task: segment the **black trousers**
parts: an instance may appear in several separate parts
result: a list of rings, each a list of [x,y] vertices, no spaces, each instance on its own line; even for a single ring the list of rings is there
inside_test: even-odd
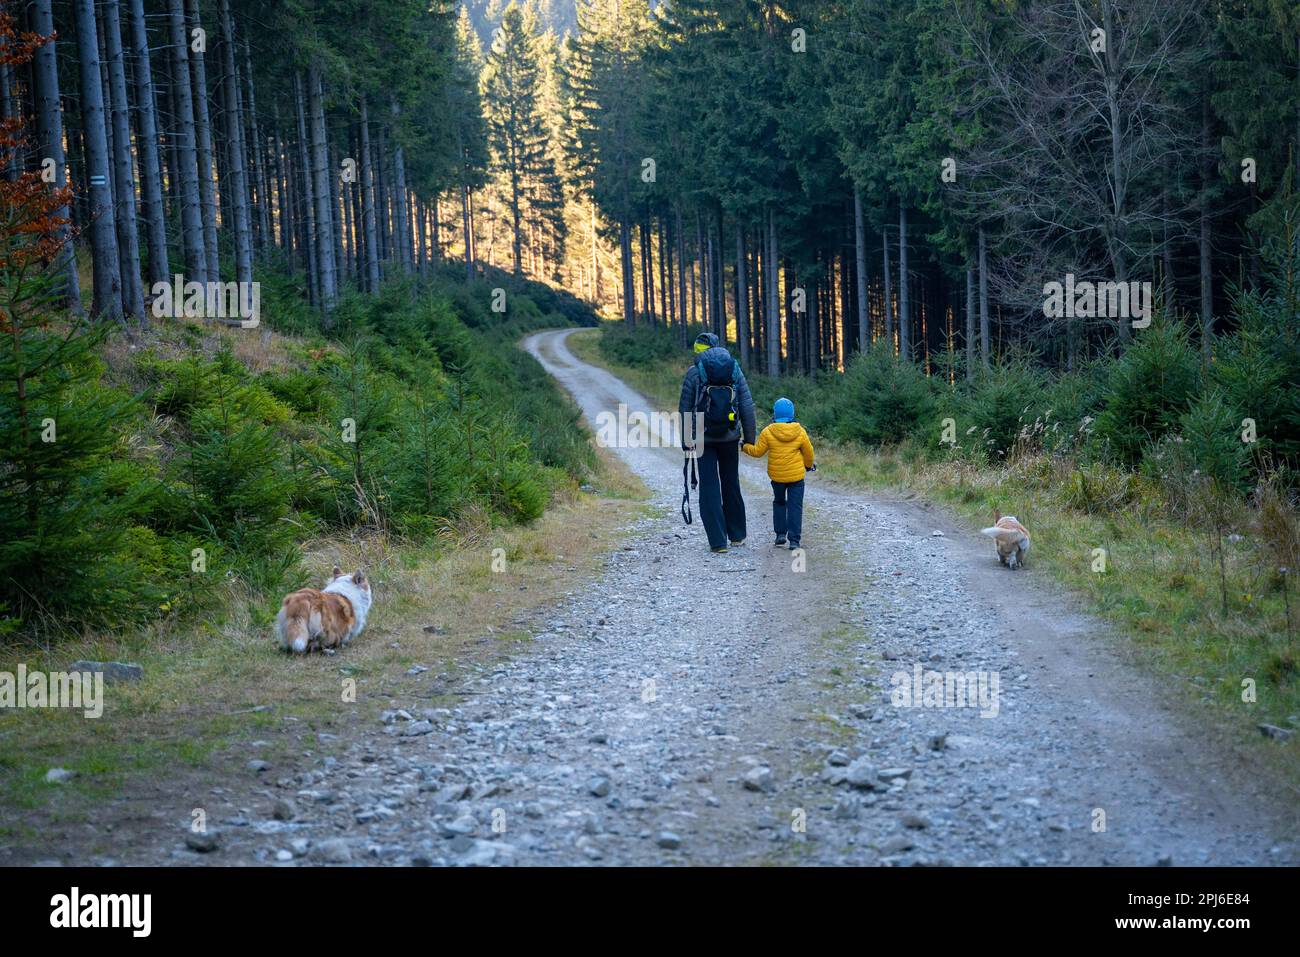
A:
[[[716,443],[705,443],[698,462],[699,487],[698,498],[701,519],[711,548],[725,547],[729,541],[739,541],[747,538],[745,508],[738,473],[740,449],[736,442]]]
[[[788,536],[789,545],[797,545],[801,541],[802,523],[802,511],[805,487],[804,480],[792,483],[771,482],[774,494],[773,507],[773,531],[779,536]]]

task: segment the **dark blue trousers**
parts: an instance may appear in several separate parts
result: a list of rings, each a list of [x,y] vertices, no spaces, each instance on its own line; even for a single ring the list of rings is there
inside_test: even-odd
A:
[[[697,463],[699,483],[698,500],[701,519],[711,548],[725,547],[729,541],[740,541],[746,538],[746,521],[745,508],[738,474],[739,446],[734,442],[705,443]]]
[[[773,527],[777,536],[786,535],[791,545],[797,545],[801,542],[802,522],[802,509],[806,482],[802,479],[797,482],[789,483],[771,482],[774,494],[773,509]]]

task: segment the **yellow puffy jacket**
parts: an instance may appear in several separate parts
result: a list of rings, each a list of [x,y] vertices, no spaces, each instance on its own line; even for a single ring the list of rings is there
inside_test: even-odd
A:
[[[806,467],[812,467],[814,460],[814,449],[804,428],[796,422],[784,423],[772,423],[762,430],[756,444],[746,444],[742,446],[744,453],[759,459],[768,453],[768,473],[771,480],[784,483],[798,482],[804,478]]]

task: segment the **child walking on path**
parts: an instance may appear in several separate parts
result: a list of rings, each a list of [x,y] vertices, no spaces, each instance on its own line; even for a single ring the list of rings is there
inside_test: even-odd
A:
[[[791,400],[783,397],[774,402],[773,423],[762,430],[755,444],[743,444],[743,452],[758,459],[768,454],[768,472],[774,493],[773,522],[777,546],[788,545],[792,551],[800,547],[802,527],[802,507],[805,487],[804,472],[815,470],[813,446],[805,430],[794,419],[794,406]]]

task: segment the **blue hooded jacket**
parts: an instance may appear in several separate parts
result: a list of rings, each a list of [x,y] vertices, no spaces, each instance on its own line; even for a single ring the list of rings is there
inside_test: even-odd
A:
[[[753,398],[742,371],[728,350],[720,346],[715,346],[697,355],[696,361],[687,371],[683,381],[679,403],[683,426],[683,448],[701,440],[708,444],[736,443],[742,439],[750,445],[755,441],[756,422]],[[695,410],[702,386],[700,375],[701,366],[710,384],[732,383],[736,390],[737,426],[720,438],[695,437],[693,433],[695,422]]]

